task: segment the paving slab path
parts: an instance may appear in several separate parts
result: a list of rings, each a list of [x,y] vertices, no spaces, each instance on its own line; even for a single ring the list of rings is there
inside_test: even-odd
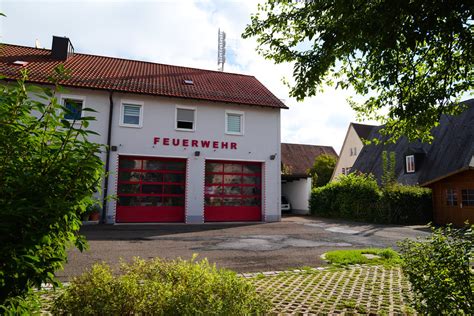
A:
[[[60,280],[66,281],[75,275],[80,274],[94,263],[105,261],[115,266],[122,259],[128,261],[137,256],[147,259],[157,257],[173,259],[179,257],[187,260],[197,253],[199,258],[207,258],[218,266],[228,268],[238,272],[253,272],[283,270],[305,266],[318,267],[326,264],[320,257],[324,252],[337,249],[351,249],[371,247],[396,247],[397,241],[429,235],[427,226],[405,226],[379,225],[332,220],[305,216],[286,216],[281,222],[269,223],[204,224],[200,225],[172,224],[140,225],[99,225],[83,226],[82,231],[89,243],[90,249],[82,253],[75,249],[69,251],[68,262],[64,270],[57,273]]]

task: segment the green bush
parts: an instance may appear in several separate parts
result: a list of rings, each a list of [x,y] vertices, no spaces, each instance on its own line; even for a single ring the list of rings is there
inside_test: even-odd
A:
[[[379,188],[376,181],[372,175],[362,175],[350,174],[348,175],[341,175],[337,180],[330,183],[323,187],[313,189],[310,200],[310,209],[312,214],[325,217],[331,217],[380,223],[404,224],[425,223],[429,222],[431,218],[431,190],[415,186],[391,185],[383,188]]]
[[[414,306],[420,313],[436,315],[449,314],[461,314],[472,315],[474,311],[474,272],[472,266],[474,258],[474,237],[473,232],[474,226],[468,227],[462,230],[449,227],[444,228],[432,229],[432,235],[425,240],[412,241],[407,239],[399,244],[403,259],[402,267],[410,282],[414,293]]]
[[[31,289],[21,296],[11,297],[5,300],[0,307],[0,315],[39,315],[41,312],[42,304],[39,293]]]
[[[148,261],[137,258],[130,264],[122,264],[117,276],[107,264],[95,264],[91,270],[76,278],[64,290],[54,302],[53,312],[57,314],[90,315],[129,315],[133,314],[184,315],[206,314],[219,315],[234,315],[263,314],[269,311],[271,306],[268,298],[257,293],[253,285],[231,271],[217,268],[206,260],[198,262],[181,260],[167,261],[160,259]]]
[[[88,206],[94,203],[92,196],[100,182],[103,171],[103,165],[99,156],[103,147],[86,140],[92,132],[87,130],[89,123],[95,118],[84,115],[74,123],[64,119],[64,114],[71,111],[61,105],[55,95],[61,91],[60,86],[55,89],[25,86],[26,70],[17,84],[0,85],[0,239],[0,304],[13,297],[22,297],[32,287],[40,287],[42,283],[56,283],[54,272],[62,267],[67,258],[67,248],[74,245],[81,250],[85,247],[85,241],[78,234],[81,223],[80,218]],[[58,67],[57,72],[58,77],[65,72]],[[94,110],[83,108],[83,115]]]
[[[316,215],[334,217],[347,218],[359,220],[365,220],[373,217],[377,210],[378,201],[380,200],[380,191],[375,180],[372,176],[359,176],[351,174],[346,176],[344,175],[340,176],[337,181],[331,182],[325,186],[313,189],[310,201],[310,207],[312,214]]]
[[[416,186],[407,186],[395,184],[387,187],[382,190],[382,209],[384,209],[386,214],[386,221],[389,223],[403,224],[420,223],[424,224],[430,221],[432,216],[432,202],[431,189],[423,188]]]

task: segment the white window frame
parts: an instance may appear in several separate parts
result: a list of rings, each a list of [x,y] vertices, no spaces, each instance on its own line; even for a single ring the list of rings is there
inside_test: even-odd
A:
[[[186,106],[176,105],[175,110],[175,121],[174,119],[175,125],[175,130],[180,131],[190,132],[194,132],[196,131],[197,119],[197,110],[195,106]],[[178,109],[193,110],[194,112],[194,116],[193,129],[189,129],[179,128],[178,127],[177,115]]]
[[[142,128],[143,127],[144,107],[144,103],[143,101],[139,101],[126,99],[121,99],[121,104],[120,117],[119,126],[124,127],[138,128]],[[137,124],[132,124],[124,123],[124,106],[127,105],[133,105],[140,106],[139,122],[138,126]]]
[[[416,168],[415,161],[415,156],[413,155],[407,155],[405,158],[406,173],[415,173]],[[410,168],[411,163],[410,162],[411,159],[413,162],[413,169]]]
[[[82,95],[63,94],[60,95],[61,104],[64,108],[65,106],[65,105],[64,101],[67,99],[78,100],[82,101],[81,118],[84,117],[84,111],[82,111],[85,107],[86,109],[86,97]],[[66,120],[70,122],[74,122],[76,120],[63,118]]]
[[[227,110],[225,112],[225,121],[224,119],[225,128],[224,126],[225,134],[232,135],[236,135],[240,136],[244,135],[245,117],[245,112],[241,111]],[[228,131],[227,126],[228,128],[227,119],[228,121],[228,116],[229,114],[234,115],[239,115],[241,116],[240,127],[240,133],[232,132],[233,131]]]

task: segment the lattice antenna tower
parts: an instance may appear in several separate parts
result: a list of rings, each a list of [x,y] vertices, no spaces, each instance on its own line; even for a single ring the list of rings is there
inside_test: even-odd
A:
[[[219,28],[218,31],[218,54],[217,58],[218,70],[220,71],[224,71],[224,65],[226,61],[226,33]]]

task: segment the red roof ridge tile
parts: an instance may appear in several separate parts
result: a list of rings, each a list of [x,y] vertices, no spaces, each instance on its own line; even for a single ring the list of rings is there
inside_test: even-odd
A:
[[[238,73],[232,72],[227,72],[215,70],[201,68],[176,65],[163,63],[144,60],[133,59],[113,56],[102,55],[98,55],[87,53],[78,52],[74,51],[74,55],[78,55],[96,57],[126,61],[132,62],[143,63],[165,66],[174,67],[185,69],[196,70],[216,73],[223,74],[241,76],[249,77],[254,78],[258,80],[255,76],[247,74]],[[0,49],[2,45],[14,46],[17,47],[26,48],[34,50],[47,51],[51,52],[51,49],[43,48],[38,48],[29,46],[21,45],[6,43],[0,43]]]

